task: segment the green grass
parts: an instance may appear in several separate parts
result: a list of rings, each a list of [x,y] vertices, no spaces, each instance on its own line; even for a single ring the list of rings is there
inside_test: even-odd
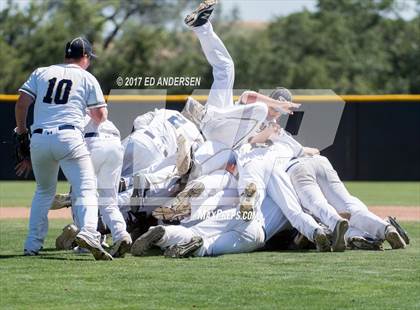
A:
[[[0,207],[30,207],[32,198],[35,190],[36,185],[34,181],[0,181]],[[69,184],[66,182],[58,182],[57,188],[57,192],[60,193],[69,192]]]
[[[378,206],[420,206],[420,182],[346,182],[346,185],[349,191],[363,201],[369,206],[375,205]]]
[[[358,197],[368,205],[399,206],[420,206],[420,182],[346,182],[346,185],[351,193]],[[0,207],[29,207],[35,188],[35,183],[30,181],[0,181]],[[67,192],[69,188],[68,182],[59,182],[56,192]]]
[[[412,244],[405,250],[386,250],[382,252],[352,251],[340,253],[292,252],[260,252],[248,254],[229,255],[213,258],[196,258],[176,260],[153,256],[142,258],[129,257],[111,262],[95,262],[90,255],[76,255],[70,252],[60,252],[52,249],[55,237],[66,222],[60,221],[51,221],[49,235],[42,255],[35,257],[21,257],[22,245],[26,232],[27,220],[2,220],[0,226],[0,309],[145,309],[168,308],[190,309],[197,308],[258,309],[418,309],[420,305],[419,257],[420,233],[420,223],[404,223],[412,238]]]

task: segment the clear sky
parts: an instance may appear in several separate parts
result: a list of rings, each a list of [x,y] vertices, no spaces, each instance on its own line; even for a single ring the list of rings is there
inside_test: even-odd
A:
[[[223,11],[225,13],[229,13],[236,5],[239,9],[242,20],[251,21],[266,21],[276,16],[282,16],[299,11],[302,11],[305,7],[309,10],[315,10],[317,1],[313,0],[219,0],[222,5]],[[415,16],[415,12],[413,8],[415,1],[413,0],[400,0],[399,3],[403,6],[408,7],[400,14],[405,18],[411,18]]]

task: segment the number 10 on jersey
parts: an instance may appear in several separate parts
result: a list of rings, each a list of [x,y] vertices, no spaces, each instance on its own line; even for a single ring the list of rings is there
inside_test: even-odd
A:
[[[54,86],[56,86],[57,78],[53,78],[48,81],[48,83],[49,83],[47,92],[43,99],[44,104],[45,103],[52,104],[54,101],[54,104],[66,104],[68,101],[72,85],[72,81],[67,79],[63,79],[58,82],[57,87]],[[54,90],[55,88],[55,94],[53,99],[53,97]]]

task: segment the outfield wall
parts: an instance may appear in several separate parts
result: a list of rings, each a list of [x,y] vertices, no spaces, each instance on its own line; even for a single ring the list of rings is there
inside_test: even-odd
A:
[[[406,97],[380,101],[376,98],[350,96],[346,96],[346,106],[339,127],[334,144],[322,152],[331,161],[341,177],[346,180],[407,180],[420,180],[420,99]],[[14,100],[2,100],[0,96],[0,180],[12,180],[16,179],[13,168],[14,164],[11,133],[15,125],[14,114]],[[184,101],[173,101],[166,104],[167,108],[181,110]]]

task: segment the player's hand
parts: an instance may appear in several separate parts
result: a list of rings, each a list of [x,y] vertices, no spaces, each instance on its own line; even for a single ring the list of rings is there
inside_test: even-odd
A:
[[[23,160],[15,166],[15,172],[18,177],[24,176],[24,178],[27,178],[32,169],[31,161],[29,159],[25,159]]]
[[[303,150],[304,150],[304,154],[308,156],[309,156],[313,157],[311,156],[319,155],[320,153],[319,149],[315,148],[308,147],[304,147]]]
[[[281,107],[287,115],[288,114],[293,115],[293,112],[299,109],[301,105],[302,104],[297,103],[289,102],[280,101],[281,105]]]

